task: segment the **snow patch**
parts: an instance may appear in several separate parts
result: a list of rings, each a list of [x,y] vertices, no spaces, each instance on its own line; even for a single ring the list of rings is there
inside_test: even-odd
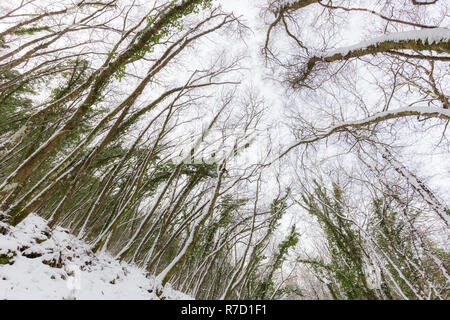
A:
[[[0,259],[0,289],[0,299],[89,299],[98,300],[103,299],[126,300],[130,299],[143,300],[157,300],[161,298],[169,300],[193,300],[188,296],[173,289],[168,285],[163,288],[161,296],[157,296],[154,289],[158,287],[154,277],[146,277],[146,271],[135,266],[116,260],[106,252],[93,254],[88,245],[71,234],[65,229],[58,227],[53,231],[48,230],[47,221],[36,215],[32,214],[15,227],[7,227],[6,235],[0,234]]]

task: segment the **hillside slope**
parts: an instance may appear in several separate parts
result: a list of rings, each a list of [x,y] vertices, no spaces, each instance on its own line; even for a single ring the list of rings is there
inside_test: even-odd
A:
[[[104,252],[93,254],[88,245],[70,234],[65,229],[58,227],[52,232],[47,228],[45,220],[35,215],[31,215],[16,227],[12,228],[3,224],[0,228],[7,231],[0,235],[0,299],[133,299],[146,300],[161,299],[154,293],[156,285],[154,280],[145,276],[146,271],[125,263],[120,263],[108,254]],[[188,296],[167,286],[163,289],[162,299],[193,299]]]

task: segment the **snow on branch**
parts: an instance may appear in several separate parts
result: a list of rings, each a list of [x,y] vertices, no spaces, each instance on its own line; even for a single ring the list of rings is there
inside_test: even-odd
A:
[[[353,52],[365,50],[382,46],[385,43],[400,43],[412,41],[426,45],[437,45],[443,49],[441,51],[450,52],[450,29],[444,28],[435,28],[431,29],[414,30],[403,32],[392,33],[384,35],[365,41],[359,43],[355,45],[340,48],[326,52],[317,56],[323,58],[330,58],[339,55],[345,57]]]
[[[320,133],[316,133],[310,138],[302,139],[291,146],[279,155],[278,159],[284,156],[293,149],[304,144],[309,144],[326,138],[336,133],[347,131],[352,128],[355,129],[388,120],[409,116],[423,116],[443,119],[449,121],[450,121],[450,110],[436,107],[406,107],[384,112],[380,112],[372,116],[360,120],[352,121],[348,121],[332,127]]]
[[[291,82],[293,86],[301,85],[312,72],[317,63],[324,62],[328,63],[360,57],[370,54],[375,54],[383,52],[393,52],[393,50],[415,50],[419,51],[426,50],[431,50],[440,53],[450,53],[450,29],[444,28],[436,28],[432,29],[427,29],[393,33],[388,34],[350,46],[335,49],[319,53],[314,56],[310,57],[299,76],[294,78]],[[445,60],[450,57],[444,57]]]
[[[444,204],[441,203],[430,189],[426,186],[424,182],[420,179],[404,165],[404,164],[397,160],[387,148],[380,149],[380,151],[384,159],[386,159],[394,168],[399,174],[406,178],[408,182],[413,188],[422,198],[425,202],[429,204],[433,211],[435,211],[441,220],[445,223],[447,227],[450,226],[450,217],[447,212],[447,209]]]

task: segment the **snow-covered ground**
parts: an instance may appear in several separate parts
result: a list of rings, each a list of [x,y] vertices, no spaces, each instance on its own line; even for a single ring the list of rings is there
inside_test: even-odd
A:
[[[158,299],[193,299],[188,296],[167,286],[163,290],[160,298],[156,296],[154,289],[157,285],[154,280],[146,277],[146,271],[125,263],[120,263],[105,252],[95,254],[90,251],[89,246],[72,235],[66,230],[58,227],[52,233],[46,226],[46,221],[36,215],[31,215],[15,228],[10,228],[4,224],[0,226],[9,229],[6,235],[0,234],[0,299],[145,299],[149,300]]]

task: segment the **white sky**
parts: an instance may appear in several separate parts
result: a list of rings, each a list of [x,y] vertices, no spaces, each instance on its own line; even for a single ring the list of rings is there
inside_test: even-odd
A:
[[[245,23],[253,30],[246,36],[246,52],[252,58],[248,60],[249,64],[249,70],[246,74],[245,83],[250,84],[257,88],[264,97],[270,116],[266,120],[281,124],[285,119],[283,116],[286,104],[294,104],[294,107],[298,107],[295,99],[289,99],[283,87],[278,84],[266,79],[269,75],[269,70],[264,67],[260,50],[266,35],[266,29],[260,16],[260,10],[259,6],[266,4],[267,0],[224,0],[215,2],[221,4],[224,9],[228,11],[233,11],[237,16],[242,15]],[[450,165],[448,159],[448,154],[444,153],[438,154],[433,152],[433,146],[426,141],[421,140],[420,135],[416,137],[404,136],[405,142],[415,139],[414,147],[410,148],[409,153],[415,153],[419,156],[407,159],[408,164],[417,169],[419,173],[432,178],[430,181],[431,186],[441,191],[440,195],[445,196],[445,191],[450,185]],[[353,15],[351,21],[346,21],[347,25],[342,27],[344,31],[340,34],[339,44],[344,46],[353,44],[364,39],[364,27],[367,21],[364,16]],[[291,142],[283,138],[287,136],[288,131],[286,127],[280,125],[276,128],[280,130],[279,137],[283,137],[280,142],[287,144]],[[241,43],[229,43],[230,50],[240,50],[245,48]],[[292,177],[289,175],[285,177],[287,185]],[[433,136],[437,140],[436,132],[427,137]],[[286,224],[290,224],[290,218],[287,218]],[[309,38],[315,38],[310,33]],[[329,148],[329,153],[334,148]],[[450,196],[447,193],[447,200]],[[285,36],[281,34],[280,38]]]

